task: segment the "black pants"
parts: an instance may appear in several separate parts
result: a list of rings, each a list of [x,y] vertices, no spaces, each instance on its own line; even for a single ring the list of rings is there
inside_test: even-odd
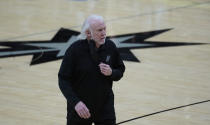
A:
[[[116,120],[114,119],[108,119],[106,120],[94,122],[93,121],[79,122],[75,122],[68,120],[67,121],[67,125],[92,125],[93,122],[95,125],[116,125]]]
[[[97,119],[102,119],[98,121],[96,121],[91,119],[87,120],[82,119],[80,120],[76,120],[73,118],[70,117],[72,116],[67,117],[67,125],[92,125],[93,122],[96,125],[115,125],[116,123],[116,119],[114,107],[114,95],[112,91],[111,91],[108,96],[105,103],[104,104],[104,108],[102,112],[103,112],[101,117]],[[77,117],[79,117],[76,113],[75,111],[74,114],[76,114]]]

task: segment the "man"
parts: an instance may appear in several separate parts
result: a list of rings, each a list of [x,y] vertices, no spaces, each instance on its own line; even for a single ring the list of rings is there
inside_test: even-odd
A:
[[[83,25],[81,33],[79,36],[79,40],[72,44],[67,50],[63,59],[58,76],[59,78],[59,86],[63,94],[67,100],[67,125],[91,125],[93,122],[96,125],[116,125],[116,119],[114,107],[114,96],[112,88],[113,81],[117,81],[121,79],[125,70],[125,67],[121,59],[118,51],[114,43],[110,40],[106,39],[106,26],[104,21],[102,17],[97,15],[90,15],[86,20]]]

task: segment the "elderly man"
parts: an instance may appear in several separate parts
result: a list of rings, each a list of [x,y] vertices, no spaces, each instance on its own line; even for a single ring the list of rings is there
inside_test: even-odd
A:
[[[116,119],[114,105],[114,96],[112,88],[113,81],[117,81],[121,79],[125,70],[125,67],[117,49],[114,43],[110,40],[106,39],[106,26],[104,21],[102,17],[97,15],[90,15],[85,21],[82,27],[81,33],[78,37],[79,39],[68,48],[63,59],[58,76],[59,78],[59,86],[63,94],[67,100],[67,125],[91,125],[93,122],[96,125],[116,125]]]

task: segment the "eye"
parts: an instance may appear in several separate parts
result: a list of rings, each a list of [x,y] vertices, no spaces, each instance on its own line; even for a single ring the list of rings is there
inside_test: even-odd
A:
[[[100,32],[104,30],[105,32],[106,30],[106,28],[102,28],[97,30],[100,31]]]

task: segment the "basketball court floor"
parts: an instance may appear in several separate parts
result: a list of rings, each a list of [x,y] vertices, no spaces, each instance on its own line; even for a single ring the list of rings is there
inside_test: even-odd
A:
[[[58,87],[58,78],[57,76],[61,61],[67,47],[73,42],[75,37],[79,32],[84,19],[91,14],[98,14],[103,16],[106,21],[107,27],[107,35],[110,39],[114,40],[121,54],[126,66],[126,71],[123,78],[119,82],[115,82],[113,88],[115,95],[115,105],[118,124],[127,125],[210,125],[210,0],[33,0],[0,0],[0,125],[66,125],[66,102]]]

